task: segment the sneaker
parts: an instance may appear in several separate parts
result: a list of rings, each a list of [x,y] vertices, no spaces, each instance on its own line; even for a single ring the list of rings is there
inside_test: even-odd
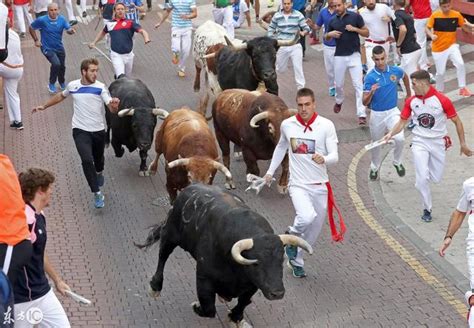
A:
[[[292,270],[292,275],[296,278],[302,278],[306,277],[306,274],[303,267],[295,265],[291,263],[291,261],[290,259],[287,263],[288,267]]]
[[[70,21],[69,22],[69,23],[71,27],[78,24],[78,21],[76,20],[72,20]]]
[[[297,246],[290,245],[286,245],[288,246],[285,246],[285,253],[288,259],[291,260],[295,260],[297,255]]]
[[[82,16],[83,18],[87,17],[87,12],[85,11],[82,12]]]
[[[431,73],[429,73],[430,77],[430,84],[435,84],[436,82],[434,75]]]
[[[426,210],[425,208],[423,211],[423,214],[421,218],[424,222],[428,222],[426,223],[432,222],[432,220],[431,211]]]
[[[176,65],[179,63],[179,53],[177,52],[173,52],[172,57],[172,63]]]
[[[472,94],[468,88],[466,87],[459,89],[459,95],[465,97],[471,97],[472,95]]]
[[[408,129],[411,130],[417,125],[415,124],[413,120],[412,118],[407,126]]]
[[[66,88],[66,84],[64,83],[59,83],[60,87],[60,88],[63,92]]]
[[[49,83],[48,85],[48,89],[49,93],[54,94],[58,91],[57,90],[55,84]]]
[[[21,121],[12,121],[14,122],[10,124],[10,127],[15,129],[20,130],[24,129],[24,127]]]
[[[152,7],[151,6],[147,8],[147,12],[151,12],[152,11]]]
[[[338,104],[336,103],[333,108],[334,113],[338,113],[340,112],[342,108],[342,104]]]
[[[178,70],[178,76],[182,78],[186,76],[185,71],[183,70]]]
[[[98,186],[101,187],[103,186],[105,182],[105,177],[104,179],[103,173],[97,173],[97,178]]]
[[[335,93],[336,93],[335,87],[331,87],[330,89],[329,87],[329,96],[331,97],[335,97]]]
[[[378,176],[378,171],[376,170],[371,169],[369,173],[369,178],[372,182],[373,181],[377,180]]]
[[[399,177],[401,177],[405,176],[405,169],[403,165],[402,164],[396,165],[394,163],[394,166]]]
[[[358,122],[360,126],[365,126],[367,123],[366,117],[359,117]]]
[[[105,205],[104,200],[105,198],[101,191],[94,193],[94,204],[95,208],[103,208]]]
[[[19,36],[22,40],[23,39],[26,37],[26,33],[25,32],[21,32],[20,34],[19,32]]]

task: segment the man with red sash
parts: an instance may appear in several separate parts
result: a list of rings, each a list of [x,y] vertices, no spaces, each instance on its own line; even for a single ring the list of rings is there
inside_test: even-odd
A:
[[[270,166],[265,176],[266,182],[270,182],[275,171],[288,151],[290,176],[289,191],[296,214],[293,225],[289,227],[288,233],[302,238],[310,244],[314,245],[320,233],[327,211],[333,240],[341,241],[346,230],[341,215],[335,205],[331,187],[329,181],[326,165],[335,164],[338,160],[338,141],[334,124],[329,120],[317,115],[314,94],[312,90],[307,88],[303,88],[297,91],[296,99],[298,107],[298,114],[283,121],[280,128],[281,136],[278,144],[275,149]],[[292,270],[293,276],[299,278],[305,277],[304,264],[302,250],[294,246],[286,246],[285,251],[289,266]],[[332,215],[334,207],[338,213],[340,221],[340,231],[338,232]],[[307,152],[303,153],[298,152],[298,146],[304,142],[307,146]]]

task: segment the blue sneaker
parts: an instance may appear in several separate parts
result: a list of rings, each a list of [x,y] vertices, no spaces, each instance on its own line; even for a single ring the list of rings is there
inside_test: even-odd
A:
[[[103,208],[105,205],[104,200],[105,198],[101,191],[94,193],[94,204],[95,208]]]
[[[287,266],[292,270],[292,275],[296,278],[302,278],[306,277],[306,274],[303,267],[295,265],[291,263],[291,259],[287,262]]]
[[[297,255],[297,248],[296,246],[288,245],[286,246],[285,247],[285,253],[287,257],[290,261],[293,260],[295,260]]]
[[[49,83],[48,85],[48,89],[49,93],[54,94],[58,91],[57,90],[55,84]]]
[[[104,185],[105,181],[105,179],[102,173],[97,173],[97,178],[98,186],[101,187]]]
[[[329,87],[329,96],[331,97],[335,97],[335,93],[336,93],[335,87],[331,87],[330,89]]]
[[[428,222],[426,223],[432,222],[432,220],[431,211],[426,210],[425,208],[423,211],[423,214],[421,218],[424,222]]]
[[[66,88],[66,83],[59,83],[60,87],[60,88],[63,92]]]

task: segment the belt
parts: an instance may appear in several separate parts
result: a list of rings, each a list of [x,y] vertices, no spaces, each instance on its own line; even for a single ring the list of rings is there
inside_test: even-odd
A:
[[[367,42],[369,42],[377,44],[384,44],[389,41],[386,40],[382,41],[377,41],[369,39],[364,40]]]

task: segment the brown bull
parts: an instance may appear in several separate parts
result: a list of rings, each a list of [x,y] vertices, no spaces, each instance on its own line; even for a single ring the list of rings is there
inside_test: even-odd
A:
[[[280,138],[280,126],[283,120],[295,114],[297,110],[288,108],[281,98],[267,92],[251,91],[240,89],[230,89],[222,92],[213,104],[212,113],[216,136],[222,152],[224,165],[228,168],[230,167],[230,155],[229,140],[242,148],[243,158],[247,167],[247,173],[260,175],[257,160],[266,160],[271,159],[275,148]],[[279,191],[283,193],[287,191],[288,179],[288,158],[287,155],[282,163],[282,173],[279,183]],[[235,188],[232,180],[229,184],[225,183],[227,188]]]
[[[218,152],[215,138],[210,129],[204,117],[188,108],[181,108],[170,113],[161,126],[155,137],[155,149],[157,154],[150,166],[149,170],[151,174],[156,174],[160,155],[163,154],[168,164],[165,169],[167,177],[167,181],[166,185],[170,198],[172,204],[177,196],[177,192],[193,182],[200,182],[206,184],[212,184],[215,175],[218,169],[226,176],[227,181],[231,181],[232,177],[230,171],[223,165],[216,161],[218,158]]]

